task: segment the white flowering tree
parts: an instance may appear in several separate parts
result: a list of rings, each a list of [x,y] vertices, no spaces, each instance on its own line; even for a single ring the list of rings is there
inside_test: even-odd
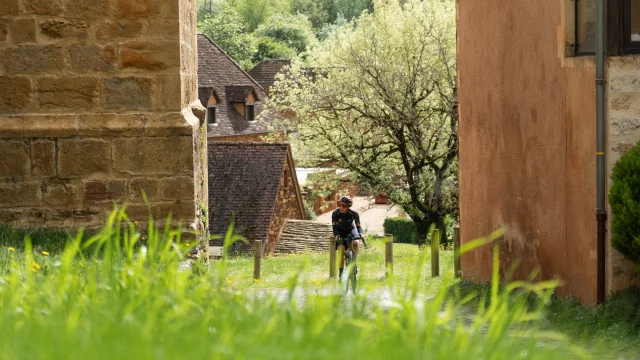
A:
[[[455,12],[453,0],[406,0],[402,6],[397,0],[379,0],[374,2],[374,13],[364,14],[353,23],[316,46],[308,53],[305,62],[294,61],[288,72],[280,76],[272,91],[274,95],[272,107],[281,113],[290,108],[296,114],[288,119],[288,125],[295,130],[305,152],[319,158],[330,159],[355,172],[407,212],[415,222],[421,242],[426,239],[429,227],[434,224],[445,234],[444,216],[457,212],[457,154],[458,150],[455,57]]]

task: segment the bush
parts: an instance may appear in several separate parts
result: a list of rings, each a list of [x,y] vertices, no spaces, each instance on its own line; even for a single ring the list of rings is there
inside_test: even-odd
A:
[[[609,195],[609,202],[613,211],[612,228],[612,246],[636,264],[640,268],[640,147],[637,143],[634,147],[620,158],[615,165],[612,176],[613,182]]]
[[[392,234],[394,237],[394,242],[399,243],[408,243],[413,244],[417,243],[418,234],[417,229],[414,222],[410,219],[396,217],[398,218],[386,218],[383,225],[385,234]]]
[[[307,201],[304,201],[304,207],[305,213],[307,220],[316,220],[317,218],[313,210],[312,206],[309,205]]]

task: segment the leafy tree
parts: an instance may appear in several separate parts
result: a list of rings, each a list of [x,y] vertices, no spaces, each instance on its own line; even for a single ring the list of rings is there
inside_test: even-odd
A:
[[[206,15],[213,16],[224,7],[224,0],[197,0],[197,21],[200,22],[204,20]]]
[[[367,10],[372,13],[374,6],[373,0],[322,0],[322,7],[327,12],[328,22],[330,24],[334,24],[341,14],[346,20],[351,20],[360,16],[363,11]]]
[[[274,14],[290,14],[290,0],[227,0],[229,5],[233,7],[236,10],[243,20],[247,32],[253,32],[260,25],[264,23]]]
[[[323,2],[315,0],[291,0],[291,14],[304,14],[309,20],[311,22],[314,29],[320,29],[328,23],[329,13],[324,9]]]
[[[317,36],[319,40],[324,40],[330,36],[337,34],[340,29],[348,25],[349,23],[341,14],[337,14],[339,15],[334,24],[325,24],[322,28],[318,33]]]
[[[274,86],[272,110],[283,113],[292,108],[296,115],[288,119],[290,127],[296,130],[307,152],[314,153],[317,158],[330,159],[355,172],[401,207],[416,222],[419,242],[424,242],[432,223],[445,235],[445,215],[457,212],[457,188],[456,184],[458,140],[455,59],[455,12],[453,2],[436,0],[407,0],[403,6],[397,0],[375,0],[375,12],[358,17],[355,27],[346,27],[311,50],[305,65],[296,60]]]
[[[314,44],[316,40],[312,28],[311,24],[305,15],[300,14],[296,15],[286,14],[276,14],[268,19],[266,23],[261,25],[257,28],[256,33],[259,36],[272,38],[272,39],[293,49],[298,53],[304,52],[308,46]]]
[[[212,17],[206,15],[204,20],[199,23],[199,29],[210,38],[230,56],[244,68],[250,68],[253,64],[251,60],[255,50],[255,38],[250,34],[245,33],[242,21],[238,14],[233,8],[226,6],[219,12]]]
[[[254,63],[256,63],[266,59],[290,59],[294,58],[297,54],[295,50],[271,38],[267,37],[262,37],[257,40],[257,49],[252,58]]]
[[[613,170],[612,178],[613,182],[609,194],[609,200],[614,216],[612,220],[612,246],[636,264],[640,273],[640,143],[638,143],[620,158],[616,163]]]

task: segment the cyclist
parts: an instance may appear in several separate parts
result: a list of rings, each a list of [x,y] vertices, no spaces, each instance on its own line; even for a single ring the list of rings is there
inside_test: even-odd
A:
[[[358,248],[358,241],[355,239],[363,238],[363,233],[360,222],[359,214],[355,211],[350,209],[353,203],[351,198],[347,196],[341,196],[338,201],[338,208],[332,212],[332,220],[333,234],[336,238],[336,247],[339,251],[340,264],[339,273],[340,279],[342,275],[344,266],[344,259],[343,254],[346,248],[352,246],[357,258]],[[353,269],[357,274],[357,267]]]

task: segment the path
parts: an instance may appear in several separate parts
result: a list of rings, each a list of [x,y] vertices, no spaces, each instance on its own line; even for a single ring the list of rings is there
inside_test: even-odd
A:
[[[384,236],[383,224],[386,217],[397,217],[400,212],[400,208],[396,206],[391,207],[383,204],[375,204],[372,197],[364,197],[358,196],[353,199],[354,203],[352,208],[360,214],[361,224],[366,235],[377,235]],[[317,222],[331,223],[331,212],[328,212],[317,217]]]

